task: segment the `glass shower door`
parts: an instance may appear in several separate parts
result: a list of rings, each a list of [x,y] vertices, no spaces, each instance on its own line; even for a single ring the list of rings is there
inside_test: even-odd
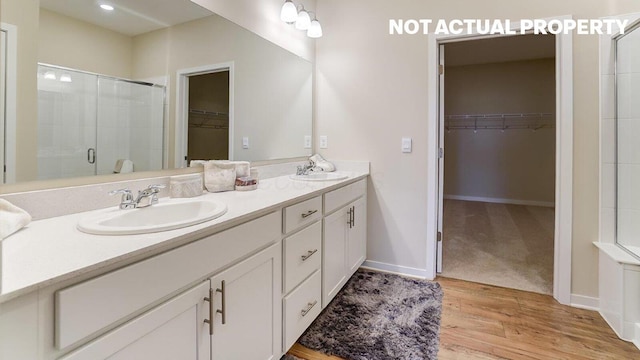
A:
[[[38,65],[38,148],[37,159],[39,180],[95,175],[97,159],[96,127],[97,97],[97,76],[76,71],[43,65]]]

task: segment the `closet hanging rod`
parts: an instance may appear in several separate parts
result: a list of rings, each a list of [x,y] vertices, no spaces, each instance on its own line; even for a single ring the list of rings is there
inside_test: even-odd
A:
[[[491,119],[514,118],[540,118],[551,117],[555,115],[552,113],[498,113],[494,114],[465,114],[445,115],[446,119],[456,120],[473,119]]]
[[[229,114],[225,112],[214,112],[205,110],[195,109],[189,109],[189,113],[191,114],[207,116],[228,116]]]

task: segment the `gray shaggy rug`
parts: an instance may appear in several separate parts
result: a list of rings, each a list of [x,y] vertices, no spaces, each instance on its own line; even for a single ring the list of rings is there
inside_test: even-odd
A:
[[[403,277],[396,275],[359,269],[301,337],[298,342],[308,348],[350,360],[408,360],[437,359],[443,293],[438,283]]]

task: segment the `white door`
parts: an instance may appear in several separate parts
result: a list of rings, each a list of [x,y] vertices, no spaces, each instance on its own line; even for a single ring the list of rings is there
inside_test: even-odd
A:
[[[262,360],[275,359],[280,356],[282,347],[281,334],[282,311],[281,294],[281,245],[277,244],[213,277],[211,281],[214,291],[214,307],[215,311],[212,341],[212,360]]]
[[[210,282],[206,281],[125,324],[62,358],[62,360],[94,360],[98,359],[123,360],[151,359],[158,360],[209,360],[211,356],[211,346],[208,326],[204,321],[209,315],[209,308],[204,299],[209,294]]]
[[[438,171],[438,189],[437,232],[437,251],[436,270],[438,273],[442,272],[443,254],[443,215],[444,199],[443,195],[444,181],[444,130],[445,126],[444,101],[444,75],[445,63],[444,58],[445,54],[444,49],[444,45],[439,45],[439,77],[438,81],[439,87],[438,120],[439,118],[438,135],[439,150]]]

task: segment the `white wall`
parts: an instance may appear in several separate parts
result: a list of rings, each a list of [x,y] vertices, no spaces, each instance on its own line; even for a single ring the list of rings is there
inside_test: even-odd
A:
[[[426,191],[427,135],[427,83],[434,80],[427,77],[427,38],[421,35],[409,36],[392,36],[388,34],[389,18],[430,18],[434,19],[473,18],[500,19],[540,18],[571,14],[576,18],[596,18],[616,13],[638,12],[640,4],[632,1],[561,1],[543,0],[533,3],[493,0],[480,2],[460,1],[435,3],[406,0],[391,1],[377,0],[320,0],[318,4],[318,12],[323,21],[324,36],[316,42],[316,135],[329,135],[329,148],[321,152],[329,158],[371,160],[371,175],[368,204],[369,224],[368,259],[398,266],[424,270],[430,253],[426,251],[426,221],[428,196]],[[572,275],[572,293],[588,296],[598,296],[597,250],[591,244],[598,236],[598,36],[574,35],[573,43],[574,91],[574,133]],[[411,135],[414,140],[413,154],[401,154],[400,138]]]
[[[192,1],[229,20],[244,27],[262,37],[280,46],[309,61],[313,61],[315,54],[315,41],[307,37],[305,32],[297,30],[292,26],[280,21],[280,10],[285,0],[263,0],[259,1],[251,0],[192,0]],[[315,11],[316,5],[316,0],[295,0],[294,4],[303,4],[308,11]],[[317,18],[321,23],[323,19]]]
[[[475,131],[468,129],[445,131],[445,179],[444,190],[445,196],[497,199],[509,200],[515,203],[525,202],[553,204],[555,196],[555,128],[546,127],[535,131],[528,129],[509,129],[504,131],[493,129]],[[555,113],[555,59],[531,60],[446,67],[445,82],[445,115],[474,114]],[[506,118],[505,125],[523,123],[519,118]],[[544,123],[553,123],[553,117],[546,117]],[[525,121],[538,120],[534,117]]]

